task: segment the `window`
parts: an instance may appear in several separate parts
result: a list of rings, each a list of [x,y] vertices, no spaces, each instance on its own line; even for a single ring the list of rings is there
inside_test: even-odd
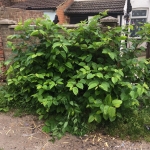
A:
[[[47,15],[50,19],[52,22],[54,20],[56,13],[55,11],[49,10],[45,11],[47,10],[43,10],[44,15]]]
[[[142,25],[143,24],[147,22],[147,10],[141,9],[139,10],[134,10],[132,11],[131,22],[131,26],[132,24],[134,28],[133,29],[131,32],[131,35],[129,36],[133,37],[137,37],[136,32],[140,30],[140,28]]]

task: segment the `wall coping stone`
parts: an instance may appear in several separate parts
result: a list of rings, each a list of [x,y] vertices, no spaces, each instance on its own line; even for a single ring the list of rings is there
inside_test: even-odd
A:
[[[65,27],[69,29],[73,29],[78,27],[80,25],[72,24],[65,24],[61,26]]]
[[[0,21],[0,25],[12,25],[17,24],[17,22],[13,20],[5,19],[1,19]]]
[[[108,22],[113,23],[117,23],[118,21],[118,19],[114,17],[108,16],[109,17],[102,18],[100,21],[103,23]]]
[[[17,25],[9,25],[8,28],[10,29],[14,29]]]

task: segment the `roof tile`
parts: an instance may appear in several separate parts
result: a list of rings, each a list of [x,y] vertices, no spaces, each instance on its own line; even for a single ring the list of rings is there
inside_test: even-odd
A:
[[[65,14],[80,14],[95,13],[104,12],[102,11],[108,10],[109,13],[123,13],[124,10],[125,0],[98,0],[92,1],[92,0],[90,1],[74,1],[74,3],[69,7],[65,10]]]
[[[13,8],[28,9],[35,9],[33,10],[37,9],[35,10],[40,9],[56,9],[57,5],[58,6],[66,0],[28,0],[24,2],[19,2],[11,6]]]

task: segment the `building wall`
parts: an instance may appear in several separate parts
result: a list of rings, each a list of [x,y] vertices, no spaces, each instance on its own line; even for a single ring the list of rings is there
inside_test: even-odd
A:
[[[0,6],[6,6],[7,7],[11,5],[11,4],[10,0],[0,0]]]
[[[150,22],[150,0],[129,0],[131,1],[132,9],[132,10],[137,9],[145,9],[148,11],[147,14],[148,12],[147,17],[147,22]],[[126,23],[126,22],[124,18],[122,20],[124,26]],[[125,13],[127,8],[125,7],[127,7],[126,5],[125,5],[124,9]],[[131,19],[131,14],[133,13],[130,13],[130,17]],[[126,1],[127,3],[127,0]]]
[[[150,0],[131,0],[132,8],[133,9],[139,9],[137,8],[142,9],[143,9],[143,8],[148,10],[148,16],[147,21],[150,22]]]

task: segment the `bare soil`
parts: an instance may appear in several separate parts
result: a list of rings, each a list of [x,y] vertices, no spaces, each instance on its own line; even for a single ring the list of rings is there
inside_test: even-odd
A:
[[[108,135],[102,135],[101,133],[97,133],[80,137],[73,136],[69,134],[65,135],[62,139],[58,140],[57,139],[55,143],[50,142],[50,136],[42,131],[41,128],[43,124],[42,122],[38,120],[35,116],[29,115],[21,117],[13,117],[13,114],[7,113],[8,114],[0,113],[0,150],[150,150],[150,143],[142,142],[136,142],[134,143],[129,141],[125,141],[111,137]]]

